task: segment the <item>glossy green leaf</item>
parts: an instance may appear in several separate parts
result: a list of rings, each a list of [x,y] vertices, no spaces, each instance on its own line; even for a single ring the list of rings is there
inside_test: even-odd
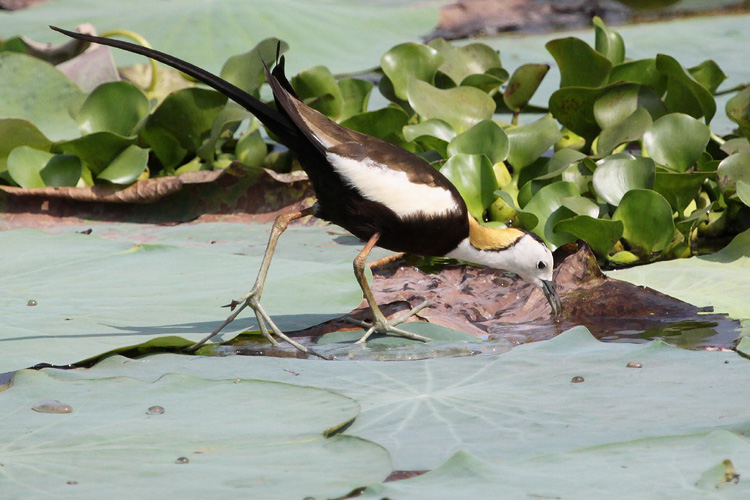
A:
[[[726,107],[726,116],[739,125],[740,128],[746,137],[750,137],[750,87],[747,87],[738,93],[727,102]]]
[[[505,190],[501,190],[494,193],[505,202],[509,207],[515,211],[515,217],[518,223],[517,225],[526,230],[533,230],[539,223],[539,218],[533,213],[523,210],[516,205],[518,205],[511,194]]]
[[[466,78],[472,75],[482,75],[492,68],[502,68],[502,66],[498,52],[487,45],[482,43],[472,43],[459,47],[454,46],[442,39],[438,38],[430,41],[428,45],[439,52],[443,59],[438,70],[448,76],[456,85],[460,85]]]
[[[633,189],[625,193],[612,217],[615,220],[622,221],[624,226],[623,237],[632,247],[641,249],[647,254],[663,250],[673,239],[675,226],[672,216],[672,209],[666,199],[656,192],[645,189]]]
[[[608,157],[600,161],[593,175],[593,185],[596,192],[602,199],[611,205],[618,206],[626,192],[635,189],[652,189],[654,185],[655,169],[654,162],[649,158],[640,157],[635,159]]]
[[[22,119],[34,124],[43,135],[53,141],[69,139],[81,136],[76,123],[71,117],[69,110],[82,101],[84,94],[74,83],[53,66],[39,59],[22,54],[3,51],[0,55],[0,117]]]
[[[503,161],[507,158],[509,150],[509,140],[507,135],[503,129],[492,120],[485,120],[478,123],[466,131],[458,135],[449,143],[447,151],[450,156],[461,153],[476,155],[484,154],[488,157],[492,164]]]
[[[705,117],[706,124],[710,122],[716,111],[716,104],[710,92],[697,81],[671,56],[661,54],[656,57],[656,66],[659,72],[668,77],[667,94],[664,100],[665,104],[670,112],[687,114],[695,118]]]
[[[503,93],[503,99],[506,106],[513,112],[519,112],[526,106],[536,91],[549,70],[549,65],[545,64],[524,64],[516,69],[510,79]]]
[[[58,154],[51,157],[39,174],[45,185],[52,187],[76,186],[81,177],[82,169],[81,161],[78,157],[71,155],[60,155]]]
[[[495,199],[494,193],[498,188],[497,180],[492,168],[492,164],[485,155],[467,154],[454,154],[441,168],[440,172],[447,177],[458,190],[466,203],[469,212],[478,220],[483,220],[484,211],[490,206]]]
[[[181,164],[189,151],[182,147],[177,138],[173,136],[170,132],[158,126],[152,126],[147,122],[143,129],[139,133],[139,138],[143,140],[150,148],[152,152],[162,165],[164,172],[168,173]]]
[[[727,77],[715,61],[711,60],[707,60],[694,67],[688,69],[688,71],[692,77],[711,93],[715,93],[718,88]]]
[[[658,71],[655,58],[649,58],[632,61],[624,62],[613,67],[609,77],[609,83],[626,82],[631,82],[651,87],[657,94],[662,95],[666,89],[667,85],[667,77]]]
[[[100,173],[126,148],[134,143],[133,140],[108,132],[96,132],[98,133],[89,134],[77,139],[56,143],[51,151],[56,153],[71,154],[80,158],[84,166],[96,175]]]
[[[578,215],[584,215],[596,218],[599,216],[600,210],[600,206],[594,201],[589,198],[576,195],[577,196],[562,197],[560,200],[562,205]]]
[[[343,105],[343,95],[336,79],[328,68],[324,66],[314,66],[299,73],[291,79],[291,83],[299,99],[318,111],[330,118],[336,120],[340,115]]]
[[[38,188],[45,187],[44,181],[40,175],[40,172],[54,155],[48,152],[35,149],[28,146],[19,146],[12,150],[8,156],[7,161],[8,173],[15,183],[24,188]]]
[[[434,137],[443,141],[449,142],[457,136],[456,132],[450,124],[438,118],[432,118],[416,124],[408,125],[403,128],[403,135],[407,141],[413,141],[426,136]]]
[[[597,255],[606,256],[621,237],[623,233],[623,225],[621,221],[617,220],[607,220],[595,218],[587,215],[578,215],[568,219],[562,220],[555,225],[554,229],[557,231],[568,233],[579,239],[585,240],[591,247]]]
[[[496,106],[494,100],[488,95],[480,90],[472,87],[461,87],[443,90],[434,87],[428,83],[412,78],[408,84],[408,98],[410,106],[425,119],[438,118],[450,124],[457,133],[461,133],[483,120],[492,119]]]
[[[343,101],[339,119],[342,121],[354,115],[366,112],[371,92],[374,86],[372,82],[360,79],[352,78],[345,78],[338,81]]]
[[[551,96],[549,102],[550,113],[564,126],[585,139],[592,140],[599,134],[601,129],[594,117],[594,105],[597,99],[606,93],[606,88],[565,87],[555,91]]]
[[[91,134],[97,132],[109,132],[123,136],[130,136],[134,134],[137,125],[149,114],[150,106],[148,99],[142,91],[130,82],[120,81],[101,84],[90,93],[80,108],[74,114],[81,130],[85,134]]]
[[[222,153],[221,149],[223,142],[237,130],[243,120],[249,120],[253,117],[247,110],[233,102],[228,102],[226,106],[221,109],[213,122],[206,138],[200,146],[195,151],[196,156],[204,161],[206,168],[214,168],[214,159]]]
[[[702,187],[705,180],[713,176],[711,173],[683,173],[657,172],[655,178],[653,189],[664,197],[670,204],[673,210],[681,215],[687,207],[698,195]]]
[[[739,152],[750,152],[750,142],[747,138],[743,137],[738,137],[727,140],[721,146],[721,150],[725,152],[728,156]]]
[[[750,208],[750,182],[746,182],[741,180],[737,182],[735,188],[738,196],[741,201]]]
[[[238,161],[249,167],[261,167],[269,149],[258,130],[244,134],[237,142],[234,153]]]
[[[643,139],[644,148],[657,163],[679,172],[684,172],[696,163],[704,152],[710,138],[710,130],[707,126],[690,116],[679,113],[671,113],[655,121],[645,133]]]
[[[597,153],[600,155],[608,155],[616,148],[622,144],[640,140],[653,122],[650,113],[644,108],[639,107],[628,117],[609,127],[604,128],[600,134],[597,141]]]
[[[229,57],[224,63],[219,74],[224,79],[252,95],[258,97],[260,93],[260,87],[266,81],[264,71],[263,61],[270,66],[276,61],[278,46],[278,54],[284,54],[289,48],[288,43],[273,37],[264,39],[247,52]]]
[[[11,151],[17,147],[22,146],[27,146],[39,150],[48,150],[52,144],[35,125],[25,120],[17,119],[0,119],[0,177],[7,171],[7,158]]]
[[[598,87],[606,82],[610,71],[612,67],[612,63],[607,58],[590,47],[586,42],[574,37],[551,40],[545,46],[554,58],[560,70],[561,76],[560,87]]]
[[[561,136],[558,124],[550,115],[546,115],[541,118],[529,124],[512,127],[506,129],[506,133],[510,142],[510,150],[508,156],[508,162],[515,168],[519,169],[529,165],[541,156],[544,152],[548,151]]]
[[[592,21],[595,28],[595,47],[596,51],[605,56],[614,65],[622,63],[625,57],[625,47],[623,39],[621,35],[607,26],[600,17],[595,16]]]
[[[666,108],[656,93],[648,87],[630,83],[609,85],[602,95],[596,99],[593,109],[594,116],[601,129],[612,128],[640,109],[644,109],[648,111],[652,119],[657,119],[666,114]]]
[[[392,48],[381,57],[381,68],[390,81],[396,96],[403,100],[407,100],[409,95],[408,89],[411,84],[410,80],[415,79],[423,82],[432,83],[437,69],[443,63],[443,58],[438,51],[426,45],[415,43],[403,43]]]
[[[750,153],[744,152],[731,155],[721,161],[718,168],[716,179],[721,190],[728,196],[732,194],[736,189],[737,181],[750,182]]]
[[[624,251],[619,251],[610,256],[607,256],[607,261],[613,264],[621,266],[628,266],[636,263],[640,261],[639,257],[631,252],[622,250]]]
[[[575,212],[563,206],[563,198],[578,196],[579,193],[575,184],[561,181],[542,187],[524,207],[524,210],[537,216],[540,222],[532,231],[541,237],[549,244],[556,247],[575,240],[571,235],[554,232],[555,225],[561,220],[576,216]]]
[[[340,123],[344,126],[353,130],[395,143],[403,146],[402,130],[407,123],[409,118],[403,110],[395,107],[387,107],[378,110],[362,113],[351,117]]]
[[[468,76],[462,80],[460,86],[468,86],[475,87],[489,94],[494,94],[497,89],[511,77],[504,68],[494,68],[483,74],[474,74]]]
[[[105,180],[114,184],[118,184],[125,185],[133,183],[145,170],[147,166],[149,150],[140,148],[134,145],[131,145],[121,152],[101,173],[97,175],[97,179],[101,180]]]

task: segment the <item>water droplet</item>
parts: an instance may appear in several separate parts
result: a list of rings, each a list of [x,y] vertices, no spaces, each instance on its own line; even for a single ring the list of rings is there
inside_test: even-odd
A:
[[[32,299],[27,301],[27,306],[36,306],[38,304],[36,300]]]
[[[629,368],[642,368],[642,363],[638,362],[629,362],[626,366]]]
[[[151,415],[158,415],[162,414],[166,411],[163,407],[159,406],[151,406],[153,407],[149,407],[146,413],[146,414]]]
[[[72,407],[69,405],[56,400],[48,399],[37,401],[37,403],[31,408],[35,411],[43,413],[53,413],[57,414],[70,413],[73,411]]]
[[[189,459],[186,457],[180,457],[174,462],[177,464],[187,464],[189,463]]]
[[[67,481],[67,484],[70,485],[76,485],[79,483],[76,481],[70,480],[72,481]]]
[[[584,382],[584,378],[581,376],[576,376],[572,378],[571,383],[580,383]]]

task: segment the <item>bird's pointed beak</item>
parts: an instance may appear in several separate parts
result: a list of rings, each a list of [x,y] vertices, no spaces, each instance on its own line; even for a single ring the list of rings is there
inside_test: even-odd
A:
[[[557,291],[556,285],[554,281],[541,280],[542,282],[542,290],[550,305],[556,317],[560,315],[562,311],[562,303]]]

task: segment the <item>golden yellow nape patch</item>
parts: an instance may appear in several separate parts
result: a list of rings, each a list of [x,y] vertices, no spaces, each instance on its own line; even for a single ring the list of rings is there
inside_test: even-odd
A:
[[[470,244],[474,247],[481,250],[501,250],[507,248],[523,237],[525,233],[518,229],[513,228],[501,229],[495,229],[489,228],[480,224],[469,214],[469,224],[470,228],[469,239]]]

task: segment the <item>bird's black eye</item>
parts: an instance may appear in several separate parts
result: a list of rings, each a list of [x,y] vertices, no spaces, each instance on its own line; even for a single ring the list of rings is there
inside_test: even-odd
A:
[[[546,264],[544,262],[540,261],[539,261],[537,265],[537,268],[540,270],[544,270],[546,268]]]

